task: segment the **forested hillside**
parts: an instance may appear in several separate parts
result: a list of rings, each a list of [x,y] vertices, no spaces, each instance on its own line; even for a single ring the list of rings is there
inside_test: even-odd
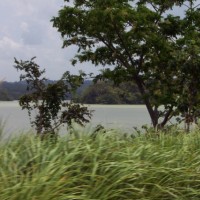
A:
[[[106,82],[102,81],[100,81],[95,84],[91,84],[80,93],[78,100],[78,102],[90,104],[142,104],[143,102],[138,90],[135,84],[131,82],[124,82],[117,86],[114,86],[111,81]]]
[[[92,104],[141,104],[142,102],[141,97],[138,91],[136,86],[132,83],[125,83],[121,84],[118,86],[113,86],[112,82],[107,82],[101,81],[95,84],[94,84],[92,80],[86,80],[82,86],[78,89],[76,95],[75,93],[75,98],[76,102]],[[26,88],[27,86],[25,82],[3,82],[0,86],[0,100],[3,101],[8,101],[17,100],[21,97],[20,96],[26,93]],[[52,82],[54,81],[49,81],[46,83]]]
[[[0,99],[1,101],[18,100],[20,96],[26,92],[26,86],[25,82],[2,82],[0,86]]]
[[[20,97],[21,96],[27,92],[27,86],[26,82],[22,81],[14,82],[5,82],[7,81],[0,83],[0,100],[3,101],[7,101],[18,100]],[[55,82],[50,80],[49,80],[48,79],[47,84],[50,83]]]

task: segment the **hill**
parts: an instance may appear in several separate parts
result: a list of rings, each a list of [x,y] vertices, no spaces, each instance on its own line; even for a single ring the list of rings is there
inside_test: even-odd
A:
[[[100,81],[95,84],[94,85],[92,80],[85,80],[84,84],[79,87],[76,93],[73,98],[74,98],[76,102],[82,103],[93,104],[142,104],[143,102],[141,97],[134,83],[124,83],[117,86],[113,86],[112,82],[106,81]],[[18,81],[20,82],[2,82],[0,86],[0,101],[7,101],[18,100],[21,96],[27,92],[26,90],[27,86],[26,82],[22,81]],[[47,80],[47,84],[55,82],[56,81],[51,80]]]

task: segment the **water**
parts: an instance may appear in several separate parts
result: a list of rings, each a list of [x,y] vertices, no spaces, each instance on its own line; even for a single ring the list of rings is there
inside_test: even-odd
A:
[[[140,127],[144,124],[150,124],[150,119],[147,111],[144,105],[87,105],[90,110],[94,110],[92,119],[91,120],[91,126],[95,126],[99,124],[109,128],[121,129],[125,131],[129,131],[133,130],[133,127]],[[17,101],[12,101],[8,102],[4,101],[0,102],[0,119],[6,121],[5,127],[6,133],[10,134],[14,132],[16,133],[19,132],[26,131],[31,129],[30,121],[26,110],[22,110]]]

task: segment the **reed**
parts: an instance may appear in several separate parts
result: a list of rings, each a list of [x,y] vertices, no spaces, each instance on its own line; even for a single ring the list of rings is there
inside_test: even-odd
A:
[[[123,137],[114,130],[105,132],[100,130],[96,135],[87,134],[83,131],[66,137],[59,138],[57,142],[55,143],[48,139],[43,141],[33,136],[22,135],[0,143],[0,200],[17,200],[21,199],[26,200],[48,200],[52,199],[61,200],[128,200],[135,199],[152,200],[163,199],[170,200],[177,199],[181,200],[196,199],[200,199],[200,135],[198,131],[188,134],[177,134],[143,135],[134,138],[128,137]]]

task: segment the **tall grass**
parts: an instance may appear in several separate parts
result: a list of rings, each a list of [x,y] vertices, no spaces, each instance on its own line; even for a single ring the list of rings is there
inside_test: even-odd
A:
[[[170,200],[177,199],[181,200],[196,199],[200,199],[200,135],[197,131],[191,134],[168,135],[160,134],[159,136],[153,135],[145,136],[141,136],[134,138],[129,137],[123,138],[114,131],[107,131],[106,133],[100,132],[94,137],[85,134],[74,137],[74,135],[60,138],[55,144],[50,140],[43,141],[30,135],[24,135],[17,137],[5,142],[1,142],[0,147],[0,199],[5,200],[103,200],[152,200],[163,199]]]

